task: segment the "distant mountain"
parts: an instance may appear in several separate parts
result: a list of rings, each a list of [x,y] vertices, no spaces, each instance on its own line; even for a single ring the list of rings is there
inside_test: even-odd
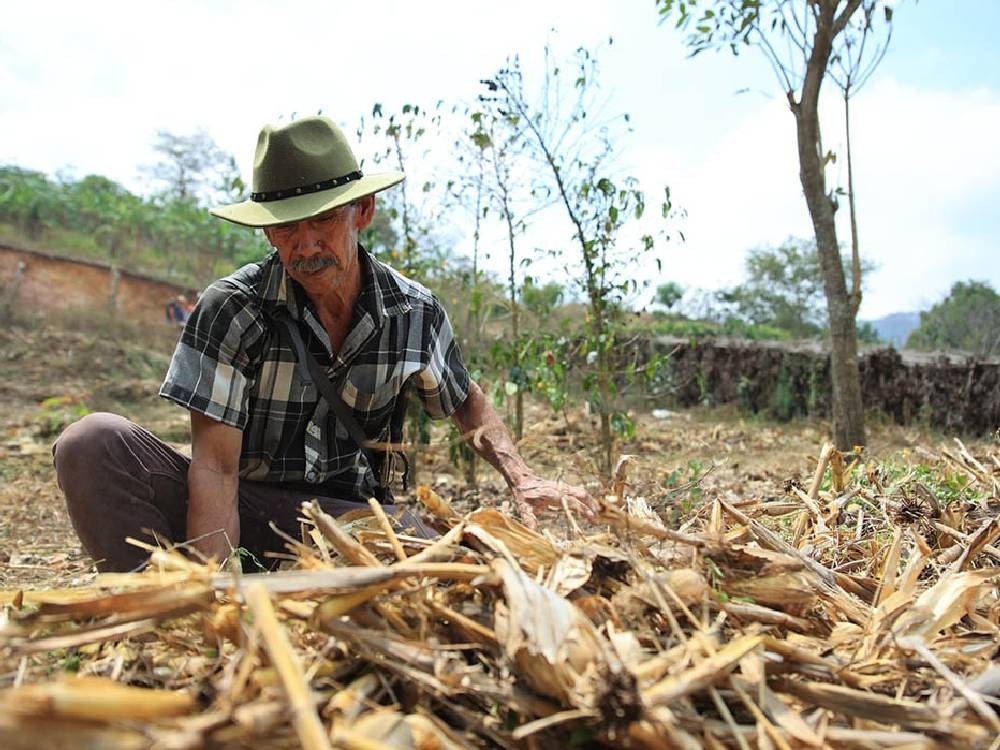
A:
[[[916,312],[899,312],[890,314],[879,319],[868,321],[875,329],[881,339],[891,344],[898,350],[903,348],[910,333],[918,327],[920,322],[920,314]]]

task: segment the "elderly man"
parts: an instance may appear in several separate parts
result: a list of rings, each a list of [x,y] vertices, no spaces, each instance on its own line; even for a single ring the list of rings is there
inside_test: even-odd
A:
[[[426,411],[434,418],[450,417],[475,450],[502,474],[524,519],[534,526],[536,511],[566,499],[575,510],[589,514],[589,498],[581,488],[545,480],[528,468],[479,386],[469,378],[444,309],[430,292],[369,255],[359,244],[359,234],[373,221],[376,193],[404,180],[402,173],[363,174],[341,130],[328,118],[308,116],[280,127],[264,126],[257,142],[251,200],[211,211],[225,220],[262,229],[276,251],[207,287],[187,321],[159,394],[190,410],[192,451],[190,461],[141,427],[113,414],[92,414],[67,429],[54,446],[55,465],[75,529],[100,570],[129,570],[144,562],[142,550],[126,543],[125,537],[155,536],[190,543],[198,552],[221,559],[239,545],[259,558],[282,548],[269,523],[295,536],[300,502],[314,498],[333,516],[366,506],[369,497],[391,502],[392,462],[384,451],[400,439],[391,427],[399,425],[405,385],[412,384]],[[420,526],[412,515],[404,523]]]

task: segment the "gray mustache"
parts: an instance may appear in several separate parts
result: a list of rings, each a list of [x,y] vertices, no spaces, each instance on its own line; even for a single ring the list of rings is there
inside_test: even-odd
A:
[[[335,258],[327,256],[316,256],[312,258],[295,260],[290,265],[291,270],[297,272],[311,273],[329,266],[336,266],[337,262]]]

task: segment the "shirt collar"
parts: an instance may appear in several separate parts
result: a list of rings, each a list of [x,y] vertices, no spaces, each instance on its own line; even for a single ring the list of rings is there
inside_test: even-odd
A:
[[[409,312],[411,308],[408,298],[391,269],[386,265],[368,253],[364,248],[359,245],[359,254],[366,272],[366,282],[359,301],[359,305],[367,297],[370,304],[368,308],[378,320],[382,320]]]
[[[358,255],[364,281],[354,314],[355,321],[368,313],[380,324],[387,318],[404,314],[412,310],[407,296],[389,267],[374,257],[359,244]],[[302,319],[302,312],[307,300],[305,293],[299,285],[292,280],[285,270],[276,251],[272,251],[262,262],[264,270],[263,301],[270,307],[285,307],[294,319]]]

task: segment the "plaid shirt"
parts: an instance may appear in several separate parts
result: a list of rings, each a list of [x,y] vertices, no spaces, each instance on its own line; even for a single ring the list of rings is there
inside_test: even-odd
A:
[[[283,306],[298,324],[307,347],[334,383],[340,383],[340,395],[369,439],[387,442],[393,407],[406,382],[412,381],[427,413],[436,419],[449,416],[466,401],[470,380],[445,310],[428,290],[358,249],[365,282],[354,311],[351,328],[336,357],[332,356],[329,338],[304,290],[285,273],[276,252],[213,283],[205,290],[182,332],[159,395],[243,431],[240,476],[252,480],[286,483],[315,490],[322,495],[362,501],[372,496],[377,482],[368,460],[313,385],[302,382],[287,332],[280,337],[274,311]]]

